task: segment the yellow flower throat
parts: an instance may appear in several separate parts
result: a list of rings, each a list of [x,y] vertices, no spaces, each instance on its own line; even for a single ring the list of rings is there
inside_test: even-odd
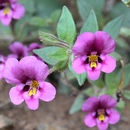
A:
[[[96,68],[97,67],[97,63],[98,57],[97,55],[90,55],[89,57],[90,67],[93,68],[93,67]]]
[[[99,118],[98,116],[99,121],[104,121],[105,119],[105,110],[103,108],[99,113],[98,111]]]
[[[8,15],[10,11],[10,3],[7,2],[6,5],[6,7],[3,12],[5,14],[3,15]]]
[[[31,88],[29,92],[29,96],[35,95],[37,90],[39,86],[39,83],[35,80],[33,80],[31,85],[30,86]]]
[[[3,15],[8,15],[10,11],[10,9],[9,8],[5,8],[3,12],[5,14]]]

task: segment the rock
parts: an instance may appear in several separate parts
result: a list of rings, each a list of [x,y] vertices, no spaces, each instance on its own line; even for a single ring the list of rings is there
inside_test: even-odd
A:
[[[40,124],[33,130],[69,130],[63,126],[53,125],[44,124]]]
[[[0,115],[0,130],[13,130],[13,121],[7,117],[6,117],[2,115]]]

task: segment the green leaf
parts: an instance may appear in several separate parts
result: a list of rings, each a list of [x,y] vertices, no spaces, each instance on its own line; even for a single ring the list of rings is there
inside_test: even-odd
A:
[[[50,57],[50,55],[55,53],[59,48],[60,47],[44,47],[46,48],[38,49],[34,50],[33,52],[39,56],[47,63],[51,65],[54,65],[58,63],[60,61],[58,60],[54,60],[54,59]]]
[[[98,25],[96,17],[94,10],[91,10],[89,14],[88,18],[87,18],[85,23],[81,29],[80,33],[86,32],[90,32],[95,33],[97,30],[98,32]]]
[[[122,58],[120,54],[116,52],[114,52],[110,54],[108,54],[117,60],[115,61],[118,61]]]
[[[36,0],[27,0],[29,1],[25,0],[20,0],[19,3],[23,5],[24,5],[24,6],[26,10],[26,12],[30,13],[34,13],[36,10],[34,1]]]
[[[86,72],[85,72],[81,74],[79,74],[75,73],[73,69],[72,68],[72,64],[69,63],[69,69],[73,74],[76,78],[80,86],[82,86],[84,83],[87,77],[87,76]]]
[[[83,20],[85,21],[90,12],[90,11],[92,8],[95,12],[98,19],[98,21],[100,21],[101,23],[102,19],[102,9],[103,11],[105,1],[103,0],[77,0],[77,4],[78,6],[79,12]]]
[[[68,59],[68,55],[69,56],[67,52],[67,49],[65,48],[60,48],[58,49],[53,53],[49,55],[49,57],[55,60],[62,61]]]
[[[104,87],[104,83],[102,77],[100,76],[98,80],[94,81],[89,81],[91,82],[97,86],[98,88],[103,89]]]
[[[69,112],[70,114],[74,114],[76,112],[80,111],[82,107],[82,103],[83,104],[85,100],[84,101],[84,96],[83,95],[79,95],[79,97],[78,95],[71,107]]]
[[[80,86],[84,84],[85,81],[87,76],[86,77],[86,72],[83,73],[78,75],[76,75],[76,77]]]
[[[120,113],[121,114],[123,109],[125,106],[125,102],[123,101],[121,101],[117,103],[117,108],[116,108]]]
[[[120,38],[117,39],[117,45],[122,48],[126,50],[129,50],[129,46],[126,40],[120,37]]]
[[[66,60],[58,62],[55,66],[56,70],[61,71],[65,70],[68,66],[68,60]]]
[[[4,40],[13,41],[14,40],[10,26],[4,26],[1,22],[0,24],[0,40]]]
[[[75,23],[74,22],[71,14],[66,6],[64,6],[62,10],[62,13],[57,26],[57,31],[58,37],[64,41],[68,42],[72,46],[73,41],[76,35],[76,30]]]
[[[123,90],[124,97],[129,100],[130,100],[130,91],[129,90],[125,90],[124,92]]]
[[[116,78],[115,77],[117,76],[117,72],[115,71],[109,74],[106,74],[105,76],[105,80],[107,88],[107,90],[106,94],[113,95],[111,96],[115,95],[115,94],[117,90],[118,84],[119,84]]]
[[[117,88],[118,84],[118,83],[115,78],[117,74],[117,72],[115,71],[109,74],[106,74],[105,77],[105,79],[107,87],[112,88]]]
[[[94,87],[90,86],[90,88],[85,89],[83,92],[84,94],[90,96],[88,97],[92,96],[96,96],[94,94]]]
[[[35,2],[35,7],[37,11],[37,16],[43,17],[44,18],[48,18],[49,17],[50,19],[50,15],[56,10],[61,8],[62,6],[61,2],[58,0],[34,0]]]
[[[43,26],[47,26],[47,21],[44,19],[40,17],[35,17],[37,16],[33,17],[30,19],[29,19],[28,23],[31,25],[40,27]]]
[[[125,17],[122,16],[118,17],[111,21],[106,25],[105,26],[103,30],[111,35],[111,36],[115,41],[117,37],[120,30],[120,28],[122,24],[124,18]]]
[[[50,44],[48,43],[53,44],[59,43],[59,42],[58,38],[51,34],[44,32],[41,31],[39,32],[40,40],[46,44],[46,43]]]
[[[63,95],[67,95],[72,93],[71,89],[59,79],[58,81],[58,85],[59,84],[57,89],[59,93]],[[61,79],[61,74],[60,77]]]
[[[57,22],[60,16],[61,12],[61,10],[55,10],[51,15],[50,19],[52,23],[53,22]]]
[[[124,15],[124,19],[122,27],[123,26],[124,27],[128,27],[126,28],[130,27],[130,15],[129,11],[130,13],[130,8],[126,8],[126,6],[121,2],[116,2],[118,3],[114,5],[116,6],[114,6],[109,14],[111,16],[108,16],[112,18],[112,19],[121,15]]]

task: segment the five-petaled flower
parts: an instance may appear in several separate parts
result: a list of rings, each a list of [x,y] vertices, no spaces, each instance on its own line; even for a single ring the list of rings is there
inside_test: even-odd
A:
[[[120,118],[120,114],[115,110],[112,109],[115,108],[117,103],[116,100],[111,97],[112,96],[107,95],[103,95],[98,98],[96,97],[91,97],[86,100],[82,107],[82,110],[86,112],[87,112],[89,113],[85,116],[84,120],[85,124],[89,127],[93,127],[97,125],[99,129],[100,130],[106,130],[108,127],[109,122],[110,124],[114,124],[118,122]]]
[[[23,17],[24,15],[25,10],[23,6],[23,5],[17,3],[18,0],[0,0],[0,19],[3,25],[4,24],[6,26],[8,26],[10,23],[13,17],[15,19],[19,19]]]
[[[48,75],[49,74],[49,70],[47,65],[40,60],[33,56],[27,56],[18,61],[18,60],[14,58],[10,58],[6,61],[4,73],[4,77],[7,82],[11,84],[16,84],[16,86],[11,88],[9,94],[12,103],[13,103],[16,105],[20,105],[24,100],[30,110],[34,110],[38,109],[39,103],[39,99],[48,102],[54,99],[55,98],[56,90],[54,86],[48,82],[46,82],[44,81]]]
[[[98,31],[94,33],[94,34],[90,32],[85,32],[79,35],[77,39],[73,48],[72,49],[73,54],[76,56],[72,63],[72,67],[77,74],[80,74],[86,71],[87,71],[88,77],[92,80],[96,80],[98,79],[100,75],[100,71],[102,71],[106,73],[110,73],[115,69],[116,65],[116,60],[111,56],[106,54],[112,53],[114,50],[116,45],[114,41],[110,36],[110,35],[103,31]]]
[[[16,42],[12,43],[9,47],[9,50],[13,53],[9,55],[8,58],[15,58],[19,60],[28,55],[28,50],[27,46],[24,45],[20,42]]]

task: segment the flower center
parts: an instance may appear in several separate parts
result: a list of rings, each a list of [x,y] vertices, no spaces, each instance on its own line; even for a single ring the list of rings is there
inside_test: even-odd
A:
[[[105,109],[102,109],[98,111],[98,117],[99,121],[104,121],[105,119]]]
[[[103,115],[99,115],[99,121],[104,121],[105,120],[105,116]]]
[[[10,9],[11,7],[9,2],[7,2],[3,5],[4,7],[3,15],[4,13],[4,15],[8,15],[10,11]]]
[[[33,80],[31,85],[29,86],[31,87],[29,91],[29,96],[35,95],[38,88],[39,87],[39,83],[35,80]]]
[[[90,67],[93,68],[93,67],[96,68],[97,67],[97,63],[98,57],[97,55],[90,55],[89,57]]]
[[[8,15],[10,11],[10,8],[6,7],[8,8],[5,8],[3,12],[5,14],[3,15]]]

